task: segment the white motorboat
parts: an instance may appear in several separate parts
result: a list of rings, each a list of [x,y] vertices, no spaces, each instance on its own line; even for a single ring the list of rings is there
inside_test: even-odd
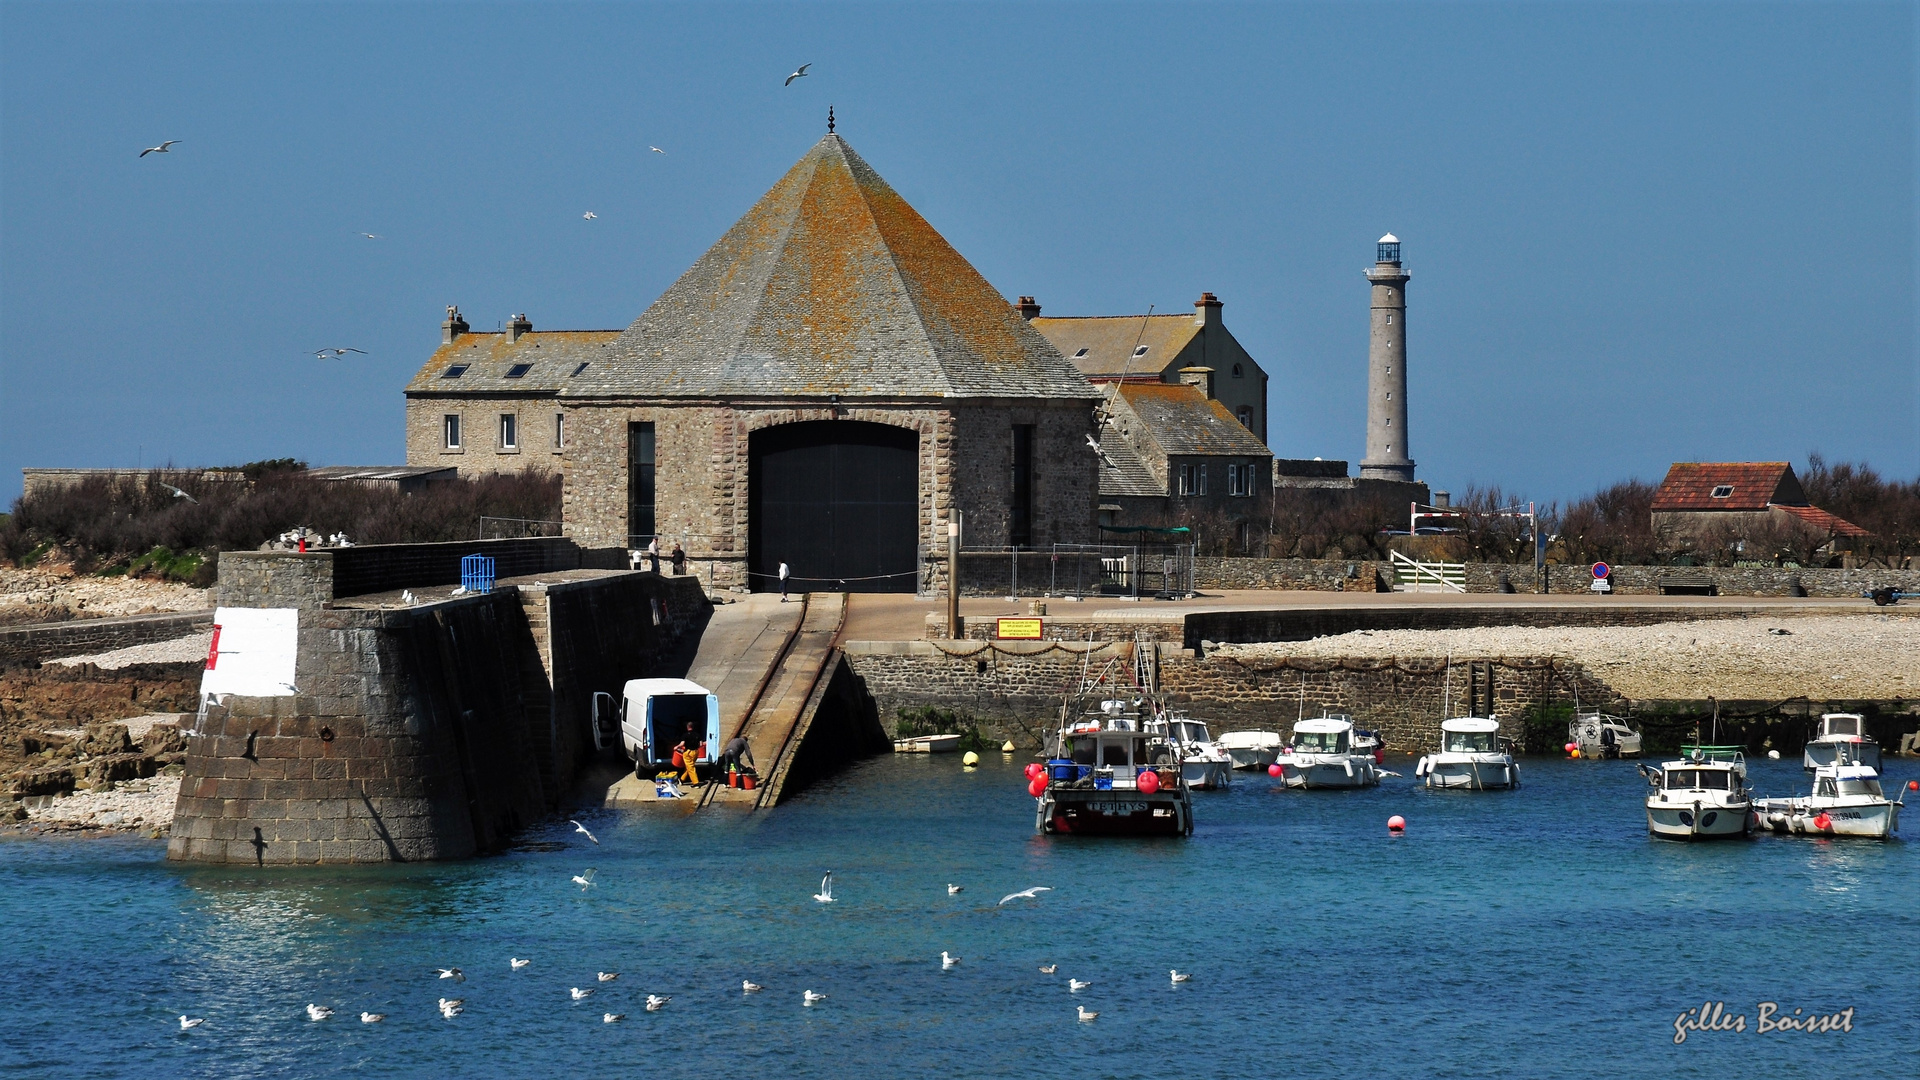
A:
[[[1877,771],[1867,765],[1842,763],[1816,767],[1812,795],[1759,800],[1756,807],[1763,824],[1776,833],[1821,836],[1845,836],[1885,839],[1897,829],[1898,817],[1903,801],[1886,799]]]
[[[1284,744],[1284,740],[1280,733],[1266,730],[1244,730],[1224,733],[1215,740],[1215,745],[1228,753],[1235,769],[1248,770],[1264,770],[1274,762]]]
[[[1715,839],[1746,836],[1754,825],[1753,802],[1749,791],[1744,756],[1739,748],[1722,746],[1683,746],[1683,759],[1664,762],[1657,767],[1639,766],[1653,788],[1645,801],[1649,833],[1671,839]]]
[[[894,751],[898,753],[946,753],[956,751],[963,736],[957,733],[898,738],[894,740]]]
[[[1518,766],[1498,736],[1499,722],[1491,718],[1460,717],[1441,721],[1441,751],[1421,757],[1415,768],[1415,776],[1423,779],[1426,787],[1477,790],[1518,788],[1520,782]]]
[[[1630,728],[1624,719],[1596,711],[1575,714],[1569,726],[1569,740],[1577,745],[1581,757],[1586,759],[1639,757],[1642,751],[1642,735]]]
[[[1352,788],[1378,785],[1380,774],[1373,754],[1358,751],[1353,744],[1353,725],[1345,716],[1325,716],[1296,723],[1291,740],[1274,762],[1280,769],[1279,777],[1288,788]]]
[[[1228,752],[1215,745],[1205,724],[1183,713],[1170,711],[1164,717],[1146,721],[1146,731],[1158,737],[1168,756],[1168,762],[1178,761],[1185,781],[1190,788],[1198,790],[1224,789],[1230,785],[1233,761]]]
[[[1811,772],[1822,766],[1838,764],[1844,759],[1847,763],[1867,766],[1878,773],[1882,762],[1880,745],[1865,735],[1865,720],[1860,714],[1842,713],[1822,714],[1816,736],[1805,744],[1802,767]]]

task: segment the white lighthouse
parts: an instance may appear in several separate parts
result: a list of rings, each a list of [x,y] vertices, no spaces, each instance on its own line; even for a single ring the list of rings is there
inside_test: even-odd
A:
[[[1369,362],[1368,417],[1366,451],[1358,474],[1362,479],[1414,482],[1415,461],[1409,456],[1406,358],[1405,287],[1410,276],[1402,266],[1400,240],[1390,233],[1378,239],[1376,265],[1366,271],[1372,292]]]

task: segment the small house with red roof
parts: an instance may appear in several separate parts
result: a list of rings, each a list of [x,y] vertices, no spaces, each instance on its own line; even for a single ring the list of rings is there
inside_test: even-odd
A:
[[[1828,536],[1830,551],[1851,550],[1854,541],[1869,534],[1863,528],[1811,505],[1789,462],[1705,463],[1673,463],[1650,505],[1654,533],[1680,546],[1690,546],[1714,529],[1742,535],[1767,529],[1810,530]]]

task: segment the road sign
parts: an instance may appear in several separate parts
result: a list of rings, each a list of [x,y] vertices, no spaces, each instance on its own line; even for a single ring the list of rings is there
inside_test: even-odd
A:
[[[1608,564],[1604,562],[1596,562],[1592,567],[1592,574],[1595,579],[1604,579],[1610,576],[1610,568]]]

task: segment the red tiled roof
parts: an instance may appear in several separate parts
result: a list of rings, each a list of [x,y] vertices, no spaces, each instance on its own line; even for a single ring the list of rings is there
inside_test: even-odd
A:
[[[1871,535],[1866,530],[1817,507],[1807,506],[1792,506],[1775,504],[1775,508],[1796,517],[1814,528],[1835,536],[1856,537],[1865,537]]]
[[[1788,462],[1762,462],[1758,463],[1674,463],[1652,501],[1652,511],[1760,511],[1772,504],[1802,504],[1805,500]],[[1711,494],[1720,487],[1732,488],[1728,495],[1717,498]]]

